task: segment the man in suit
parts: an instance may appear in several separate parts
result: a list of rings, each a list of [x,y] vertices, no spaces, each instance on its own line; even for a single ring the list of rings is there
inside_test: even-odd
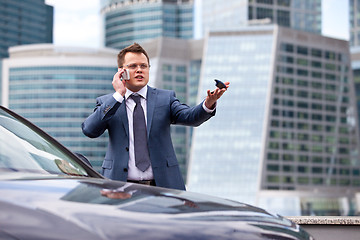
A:
[[[170,135],[170,124],[180,124],[190,126],[198,126],[215,115],[216,102],[228,88],[229,82],[225,83],[226,87],[222,89],[217,88],[213,91],[208,90],[206,100],[193,108],[179,102],[174,91],[153,88],[147,85],[149,80],[149,58],[145,50],[139,44],[135,43],[120,51],[118,55],[118,72],[114,75],[112,84],[115,92],[110,94],[98,97],[95,110],[82,124],[83,133],[90,138],[95,138],[103,134],[106,129],[109,134],[109,146],[102,167],[102,174],[110,179],[154,185],[162,187],[185,190],[184,182],[181,175]],[[132,128],[138,122],[133,115],[138,110],[141,105],[145,128],[145,144],[136,142],[139,137],[135,137],[140,127]],[[143,166],[138,165],[139,154],[137,148],[141,145],[147,145],[141,153],[143,158]],[[123,74],[128,69],[130,80],[123,79]]]

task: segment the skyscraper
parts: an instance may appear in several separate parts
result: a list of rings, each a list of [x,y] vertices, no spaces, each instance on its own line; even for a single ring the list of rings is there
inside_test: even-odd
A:
[[[346,209],[350,209],[345,215],[354,210],[353,202],[356,190],[360,188],[360,164],[358,154],[359,147],[356,104],[354,95],[348,42],[288,28],[273,26],[253,26],[230,31],[211,31],[206,40],[201,81],[199,88],[200,93],[209,87],[213,78],[231,82],[231,88],[218,103],[217,115],[201,127],[194,130],[193,143],[187,182],[189,190],[225,197],[264,207],[269,210],[285,215],[318,214],[343,214]]]
[[[359,23],[358,19],[360,16],[360,1],[358,0],[351,0],[349,1],[350,21],[350,44],[351,48],[350,48],[352,60],[352,66],[354,82],[354,87],[356,92],[358,111],[359,116],[357,117],[360,117],[360,66],[360,21]]]
[[[37,43],[53,43],[53,7],[45,4],[44,0],[26,0],[20,1],[0,0],[0,59],[3,58],[8,57],[8,47],[19,45]]]
[[[360,1],[358,0],[349,0],[350,22],[350,46],[360,46],[360,23],[358,20],[358,19],[360,16]]]
[[[360,46],[354,46],[350,48],[351,54],[352,69],[353,73],[353,78],[354,84],[355,94],[357,98],[358,113],[358,117],[360,120]],[[360,135],[359,138],[360,140]]]
[[[114,91],[111,83],[113,76],[117,71],[116,58],[118,51],[113,49],[97,49],[62,47],[49,44],[34,44],[13,47],[9,49],[10,57],[3,60],[2,77],[2,104],[28,119],[47,132],[74,152],[78,152],[88,157],[95,169],[99,171],[105,154],[108,140],[106,134],[96,139],[90,139],[82,134],[81,124],[94,109],[96,97]]]
[[[43,0],[28,0],[20,1],[0,0],[0,84],[1,82],[1,71],[2,59],[8,57],[8,48],[12,46],[35,43],[53,43],[53,7],[45,4]],[[1,92],[1,83],[0,86],[0,104],[2,99]]]
[[[101,12],[103,17],[104,46],[121,49],[135,42],[142,43],[160,37],[169,37],[174,38],[189,39],[193,38],[193,0],[103,0]]]
[[[276,23],[281,26],[288,27],[299,30],[302,30],[315,33],[321,33],[321,0],[229,0],[225,2],[214,0],[202,1],[202,27],[204,31],[244,26],[250,24],[252,20],[268,19],[272,23]]]

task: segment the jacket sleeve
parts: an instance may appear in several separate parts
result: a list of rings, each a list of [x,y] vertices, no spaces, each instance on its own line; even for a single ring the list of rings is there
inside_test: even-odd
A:
[[[117,101],[116,100],[111,94],[97,98],[96,101],[96,106],[93,113],[82,123],[82,130],[85,135],[91,138],[95,138],[98,137],[104,133],[104,132],[107,128],[107,124],[109,120],[110,120],[117,110],[121,103]]]
[[[176,98],[175,94],[172,90],[170,98],[170,102],[172,121],[173,124],[178,124],[196,127],[200,125],[215,115],[215,111],[211,113],[206,112],[204,108],[203,107],[203,101],[199,104],[193,107],[189,107],[188,105],[180,103],[180,101]]]

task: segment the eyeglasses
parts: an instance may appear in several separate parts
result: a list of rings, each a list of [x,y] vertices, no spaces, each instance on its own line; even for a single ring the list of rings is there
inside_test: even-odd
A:
[[[127,67],[129,69],[134,70],[138,68],[139,67],[144,70],[149,68],[150,66],[146,64],[128,64],[130,65],[125,65],[125,67]]]

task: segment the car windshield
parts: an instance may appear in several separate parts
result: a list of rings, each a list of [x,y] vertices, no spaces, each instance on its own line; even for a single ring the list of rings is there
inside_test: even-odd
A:
[[[62,174],[78,176],[88,176],[87,171],[76,160],[72,154],[63,149],[58,147],[56,141],[53,140],[41,131],[30,124],[28,124],[21,118],[17,118],[4,110],[0,107],[0,171],[23,172],[32,172],[48,174]]]

